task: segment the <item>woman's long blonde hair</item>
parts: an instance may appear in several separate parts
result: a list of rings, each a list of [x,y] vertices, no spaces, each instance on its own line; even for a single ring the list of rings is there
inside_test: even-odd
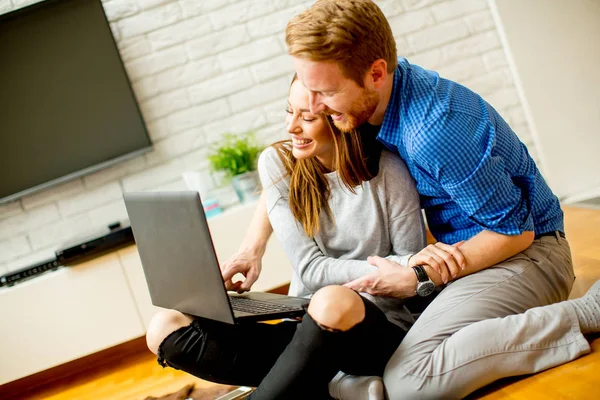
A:
[[[312,238],[318,233],[320,228],[319,215],[323,209],[331,219],[332,215],[328,202],[330,191],[329,183],[325,174],[331,172],[315,157],[304,159],[298,159],[293,156],[291,140],[284,140],[273,144],[290,178],[289,206],[294,216],[302,225],[307,235]],[[355,188],[365,181],[372,179],[378,173],[370,171],[367,165],[367,156],[364,152],[363,145],[360,134],[356,129],[346,133],[339,131],[327,116],[319,116],[326,119],[326,125],[330,131],[334,142],[334,157],[333,168],[338,174],[343,184],[350,192],[355,193]],[[291,85],[298,79],[295,74]]]

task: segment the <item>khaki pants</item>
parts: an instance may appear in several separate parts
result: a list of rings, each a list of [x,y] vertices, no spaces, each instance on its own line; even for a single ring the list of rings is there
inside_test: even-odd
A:
[[[563,238],[548,236],[534,241],[528,249],[502,263],[450,283],[429,306],[411,329],[388,363],[383,378],[389,399],[418,399],[461,398],[479,388],[500,378],[538,372],[567,362],[589,352],[589,344],[582,334],[574,311],[568,302],[558,303],[568,298],[574,279],[569,243]]]

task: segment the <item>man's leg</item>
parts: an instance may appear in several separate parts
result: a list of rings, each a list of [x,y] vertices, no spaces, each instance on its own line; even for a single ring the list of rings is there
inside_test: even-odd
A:
[[[569,246],[564,238],[544,237],[535,241],[527,250],[498,265],[460,279],[448,285],[418,319],[390,360],[384,374],[384,382],[390,399],[405,398],[460,398],[489,383],[504,377],[537,372],[570,361],[590,351],[589,345],[581,332],[575,311],[568,302],[553,304],[567,299],[574,280]]]

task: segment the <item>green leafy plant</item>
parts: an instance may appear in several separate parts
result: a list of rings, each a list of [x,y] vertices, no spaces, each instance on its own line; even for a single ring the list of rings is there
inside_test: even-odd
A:
[[[256,143],[254,133],[247,133],[242,135],[224,134],[222,141],[214,145],[208,157],[212,171],[224,171],[227,177],[230,178],[256,169],[257,158],[263,148]]]

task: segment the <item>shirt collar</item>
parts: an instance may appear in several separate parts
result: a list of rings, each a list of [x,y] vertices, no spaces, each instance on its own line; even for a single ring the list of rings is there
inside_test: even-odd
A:
[[[407,75],[405,69],[406,60],[402,58],[398,58],[398,65],[394,72],[394,78],[392,90],[378,137],[378,139],[388,142],[396,142],[393,144],[399,144],[399,139],[396,135],[400,124],[400,118],[402,103],[403,83],[403,78]]]

